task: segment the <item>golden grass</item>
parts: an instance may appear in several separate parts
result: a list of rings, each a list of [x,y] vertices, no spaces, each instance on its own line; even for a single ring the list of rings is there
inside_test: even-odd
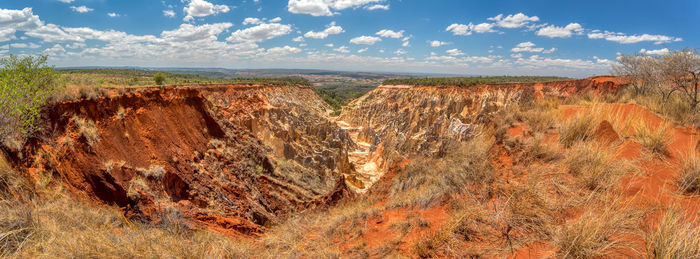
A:
[[[628,161],[618,159],[615,152],[614,147],[607,146],[594,141],[578,142],[568,151],[564,162],[568,167],[570,173],[575,176],[578,182],[581,186],[590,190],[605,190],[617,185],[622,177],[631,172],[636,172],[636,168]]]
[[[658,155],[664,157],[670,157],[670,152],[668,148],[669,144],[672,140],[669,131],[673,125],[666,123],[658,127],[653,128],[643,121],[639,121],[634,127],[634,137],[637,141],[639,143],[647,149],[653,154]]]
[[[635,243],[634,238],[640,236],[639,225],[642,217],[645,215],[643,211],[633,209],[608,201],[607,204],[590,204],[580,217],[572,222],[562,225],[555,230],[552,239],[552,243],[556,249],[558,257],[565,258],[580,258],[621,257],[638,256],[638,254],[623,254],[627,251],[634,251]]]
[[[592,112],[579,113],[573,118],[569,120],[562,122],[559,127],[559,139],[560,143],[567,147],[572,147],[575,143],[592,139],[594,136],[595,130],[599,123],[600,123],[599,119],[595,116],[595,112],[591,111]]]
[[[682,212],[675,209],[668,209],[661,220],[658,227],[647,236],[647,254],[649,258],[662,259],[685,258],[700,258],[700,227],[697,220],[688,220],[684,218]]]
[[[99,135],[97,126],[95,122],[91,120],[86,118],[82,118],[75,115],[72,118],[77,127],[79,134],[85,139],[87,144],[92,147],[98,143],[99,139]]]
[[[437,159],[418,157],[414,158],[391,182],[390,203],[393,207],[418,206],[426,207],[438,201],[446,195],[458,192],[465,192],[470,183],[486,185],[494,181],[494,174],[488,161],[488,152],[494,142],[487,137],[482,135],[460,144],[455,148],[447,152],[447,157]]]
[[[678,176],[677,180],[677,184],[682,192],[690,194],[700,194],[700,159],[697,152],[691,150],[687,156],[681,157],[681,169]]]

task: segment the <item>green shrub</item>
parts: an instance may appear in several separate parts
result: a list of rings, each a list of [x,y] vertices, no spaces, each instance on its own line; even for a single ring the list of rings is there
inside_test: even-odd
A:
[[[58,73],[51,67],[46,65],[47,56],[41,56],[38,57],[30,56],[22,58],[12,55],[8,57],[0,59],[0,140],[4,143],[9,140],[15,140],[23,138],[34,133],[37,129],[37,120],[39,116],[41,106],[45,104],[50,95],[61,86]]]
[[[163,85],[166,79],[164,74],[161,72],[157,72],[154,76],[154,80],[157,86],[158,85]]]

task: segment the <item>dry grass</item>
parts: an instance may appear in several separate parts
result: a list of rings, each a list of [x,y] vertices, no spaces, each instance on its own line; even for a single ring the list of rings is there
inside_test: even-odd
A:
[[[471,182],[481,185],[486,185],[494,181],[494,174],[488,161],[488,152],[493,143],[490,139],[484,136],[479,136],[459,145],[447,153],[447,157],[437,159],[418,157],[413,159],[391,182],[390,199],[390,204],[395,207],[414,206],[420,206],[425,207],[439,200],[447,194],[466,191]]]
[[[560,159],[561,155],[561,152],[555,143],[548,143],[544,142],[543,138],[544,138],[541,134],[537,134],[533,137],[525,141],[525,154],[527,159],[529,159],[528,163],[529,162],[539,161],[548,163]]]
[[[143,176],[147,178],[156,179],[162,179],[162,178],[165,174],[165,170],[162,166],[155,164],[151,164],[148,169],[140,168],[136,168],[136,172]]]
[[[99,139],[99,135],[97,126],[95,122],[89,119],[85,118],[81,118],[74,115],[72,118],[77,127],[79,133],[85,140],[88,145],[92,147],[98,143]]]
[[[668,149],[668,146],[671,141],[671,136],[669,133],[669,129],[673,126],[667,123],[666,123],[658,127],[653,128],[648,125],[642,121],[638,121],[638,123],[634,127],[634,138],[643,146],[647,149],[653,154],[658,155],[664,157],[669,157],[670,153]]]
[[[668,209],[661,220],[658,227],[647,237],[647,254],[649,258],[661,259],[684,258],[700,258],[700,227],[697,221],[689,221],[683,218],[682,212],[674,209]]]
[[[571,147],[568,151],[565,159],[565,163],[568,167],[570,173],[575,176],[578,182],[581,186],[590,190],[606,190],[617,185],[622,177],[631,172],[636,172],[636,168],[628,161],[618,159],[613,147],[607,146],[594,141],[580,142]]]
[[[557,251],[558,257],[565,258],[584,258],[619,257],[640,256],[637,254],[624,254],[627,252],[632,252],[637,244],[634,242],[634,238],[640,236],[639,227],[641,219],[644,215],[643,211],[633,209],[608,201],[607,204],[590,204],[580,217],[573,222],[569,222],[557,228],[553,236],[552,243]]]
[[[679,175],[677,179],[677,183],[680,189],[684,192],[690,194],[700,194],[700,158],[697,153],[698,152],[691,151],[688,155],[681,158],[681,169]]]
[[[560,134],[559,139],[560,143],[567,147],[572,147],[575,143],[592,139],[594,136],[595,130],[600,122],[598,118],[594,114],[597,112],[591,111],[592,112],[580,113],[573,118],[569,120],[562,122],[558,129]]]

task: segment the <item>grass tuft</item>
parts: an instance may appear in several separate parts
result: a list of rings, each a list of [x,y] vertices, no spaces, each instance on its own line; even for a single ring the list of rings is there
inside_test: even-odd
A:
[[[99,135],[97,126],[95,122],[89,119],[79,117],[74,115],[73,119],[78,129],[79,134],[84,138],[89,146],[92,147],[98,143],[99,139]]]
[[[595,130],[599,122],[593,114],[595,112],[588,112],[586,113],[581,113],[577,115],[573,118],[562,123],[559,128],[559,132],[560,134],[559,139],[560,143],[567,147],[572,147],[575,143],[592,139],[594,136]]]
[[[566,156],[565,163],[568,167],[570,173],[576,177],[580,185],[590,190],[605,190],[617,185],[620,179],[629,172],[635,172],[635,168],[627,161],[618,159],[612,147],[609,147],[594,141],[580,142],[571,147]]]
[[[684,192],[690,194],[700,194],[700,159],[696,152],[691,151],[689,155],[681,158],[681,169],[679,175],[677,179],[677,183],[680,189]]]
[[[673,209],[669,209],[665,213],[658,226],[651,234],[647,236],[647,253],[649,258],[663,259],[680,258],[700,258],[700,226],[697,225],[697,222],[689,222],[684,219],[681,212]]]

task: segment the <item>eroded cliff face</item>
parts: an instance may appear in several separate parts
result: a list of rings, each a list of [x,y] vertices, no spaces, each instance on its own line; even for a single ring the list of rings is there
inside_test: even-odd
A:
[[[364,189],[376,182],[387,169],[391,156],[406,157],[418,154],[426,156],[439,155],[450,142],[465,140],[480,132],[476,125],[488,118],[489,115],[509,105],[524,103],[547,96],[564,97],[583,91],[615,91],[621,85],[614,77],[594,77],[580,80],[539,83],[521,83],[478,85],[467,87],[399,86],[381,86],[351,103],[343,109],[339,119],[350,131],[359,143],[367,143],[368,147],[367,159],[358,161],[373,164],[374,171],[365,173],[358,169],[358,175],[348,178],[349,185]]]
[[[95,202],[118,205],[130,216],[154,222],[183,219],[187,222],[196,222],[225,231],[260,234],[266,225],[277,222],[290,213],[315,206],[329,204],[347,193],[342,176],[352,169],[347,159],[347,149],[353,145],[346,133],[327,118],[328,107],[310,88],[290,86],[286,87],[236,85],[217,85],[144,90],[111,97],[54,104],[44,109],[42,129],[14,159],[17,167],[39,182],[60,179],[73,194]]]

